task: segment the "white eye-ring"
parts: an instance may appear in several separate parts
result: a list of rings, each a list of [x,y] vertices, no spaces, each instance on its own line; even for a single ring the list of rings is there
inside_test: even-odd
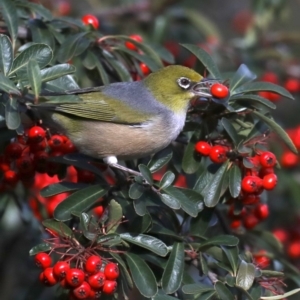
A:
[[[189,88],[191,84],[191,80],[185,77],[180,77],[177,81],[178,85],[182,88],[186,90],[187,89]]]

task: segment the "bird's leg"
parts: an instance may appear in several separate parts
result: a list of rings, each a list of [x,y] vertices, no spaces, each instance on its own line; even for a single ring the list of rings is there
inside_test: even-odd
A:
[[[108,156],[103,159],[104,162],[111,167],[116,168],[123,171],[136,176],[142,176],[143,178],[142,174],[129,168],[123,166],[119,164],[117,158],[114,156]]]

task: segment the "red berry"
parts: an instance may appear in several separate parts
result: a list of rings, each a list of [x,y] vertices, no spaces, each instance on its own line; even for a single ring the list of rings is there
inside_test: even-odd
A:
[[[253,255],[254,261],[254,262],[258,267],[262,269],[267,268],[270,264],[270,258],[265,255],[266,253],[267,252],[263,250]]]
[[[48,160],[49,156],[47,152],[43,151],[40,151],[34,154],[34,159],[36,171],[42,173],[46,173],[47,169]]]
[[[288,256],[293,259],[299,259],[300,257],[300,241],[298,240],[292,242],[288,245],[287,250]]]
[[[260,158],[260,163],[263,168],[267,168],[274,167],[276,163],[276,156],[271,152],[268,151],[261,153]]]
[[[277,228],[272,231],[273,235],[282,243],[285,244],[289,238],[289,234],[288,233],[285,229]]]
[[[222,99],[227,97],[229,93],[229,89],[225,85],[218,83],[216,83],[212,85],[210,91],[213,97],[217,98]]]
[[[101,205],[98,206],[93,209],[94,214],[98,217],[100,218],[102,215],[104,211],[104,207]]]
[[[230,228],[232,229],[236,229],[240,227],[241,227],[241,220],[239,219],[234,219],[236,220],[232,220],[230,224]]]
[[[21,156],[18,160],[17,158],[16,164],[16,168],[17,167],[20,173],[25,174],[30,174],[34,172],[34,165],[33,161],[31,157],[27,155],[23,155],[25,156]]]
[[[69,269],[70,269],[70,265],[67,262],[63,261],[59,261],[54,265],[53,270],[54,276],[59,280],[61,280],[66,277],[66,274]]]
[[[36,143],[42,142],[46,135],[46,134],[45,130],[42,127],[38,126],[34,126],[28,130],[28,136],[29,142]]]
[[[245,194],[241,199],[243,205],[249,205],[258,203],[260,201],[260,197],[258,195],[254,194]]]
[[[222,146],[218,145],[212,147],[210,152],[209,155],[210,158],[212,162],[217,163],[222,163],[226,161],[227,159],[226,153],[226,149]]]
[[[101,290],[93,290],[91,287],[90,296],[89,294],[89,299],[99,299],[101,298],[101,294],[102,294]]]
[[[267,218],[269,214],[269,208],[267,204],[261,204],[261,203],[257,205],[254,211],[255,216],[260,220],[263,220]]]
[[[53,268],[46,268],[40,275],[40,281],[44,283],[44,284],[48,286],[52,286],[56,284],[57,282],[57,281],[53,274]]]
[[[49,147],[54,151],[61,151],[63,147],[64,143],[64,140],[62,136],[58,135],[53,135],[48,142]]]
[[[298,163],[298,156],[292,152],[290,151],[286,151],[282,154],[281,159],[281,166],[287,168],[295,167]]]
[[[259,220],[252,214],[248,214],[250,215],[245,216],[243,220],[243,224],[246,229],[253,229],[259,222]]]
[[[92,274],[96,273],[100,271],[102,266],[102,260],[99,256],[93,255],[87,259],[87,260],[85,264],[85,268],[88,273]]]
[[[68,270],[65,277],[68,284],[72,287],[76,287],[80,286],[83,282],[85,278],[85,273],[81,270],[76,268],[72,268]]]
[[[117,286],[117,282],[116,281],[106,280],[104,283],[103,289],[102,287],[103,293],[110,295],[108,294],[113,294],[116,290]]]
[[[114,280],[118,278],[119,276],[119,269],[117,264],[113,263],[109,263],[105,266],[104,273],[106,278],[110,280]]]
[[[275,173],[274,172],[274,168],[272,167],[268,168],[262,168],[259,173],[259,177],[263,178],[263,177],[267,175]]]
[[[94,15],[88,14],[84,16],[83,15],[82,19],[81,19],[84,25],[91,25],[94,29],[98,29],[99,27],[99,21]]]
[[[100,272],[97,273],[92,275],[88,277],[88,282],[92,288],[97,289],[101,288],[103,286],[106,279],[104,273]]]
[[[270,72],[265,72],[262,77],[261,80],[261,81],[270,82],[276,84],[280,83],[279,82],[279,80],[277,74],[273,72],[269,71]]]
[[[45,269],[50,267],[52,263],[52,259],[51,258],[47,253],[41,252],[42,253],[38,253],[35,257],[35,262],[38,267]]]
[[[284,85],[285,89],[286,89],[291,93],[298,93],[300,89],[300,83],[298,79],[294,78],[289,78],[285,81]]]
[[[47,145],[45,140],[40,141],[42,142],[36,143],[30,143],[29,145],[29,149],[31,153],[35,153],[40,151],[44,151],[46,149]]]
[[[12,186],[13,186],[18,183],[19,178],[18,174],[14,171],[13,170],[9,170],[5,172],[4,171],[3,177],[3,181],[8,184]]]
[[[259,191],[262,186],[262,179],[256,176],[245,176],[242,180],[241,187],[244,192],[249,193],[255,193]]]
[[[16,159],[20,157],[22,153],[23,148],[21,144],[14,142],[15,143],[10,143],[10,144],[6,146],[5,150],[5,154],[7,158],[12,159]]]
[[[125,46],[129,49],[134,51],[138,49],[137,48],[136,45],[131,42],[127,41],[126,43],[125,41]],[[136,34],[132,35],[131,35],[128,37],[138,42],[142,42],[143,40],[141,36]]]
[[[78,299],[86,299],[90,296],[91,288],[89,284],[85,281],[83,281],[83,283],[79,286],[77,287],[72,291],[74,296]]]
[[[144,63],[140,63],[140,68],[142,72],[144,75],[148,75],[150,72],[150,70],[148,66]]]
[[[66,141],[63,145],[61,149],[59,150],[61,150],[63,154],[73,153],[76,152],[76,148],[74,144],[70,141]]]
[[[207,142],[203,141],[198,141],[195,145],[195,151],[204,156],[208,156],[210,153],[212,147]]]
[[[270,174],[265,176],[264,175],[263,181],[263,185],[264,189],[269,190],[270,190],[274,189],[277,184],[277,178],[276,174]]]
[[[77,172],[77,181],[79,182],[86,183],[90,183],[94,182],[96,178],[95,174],[90,171],[86,170],[78,169]]]

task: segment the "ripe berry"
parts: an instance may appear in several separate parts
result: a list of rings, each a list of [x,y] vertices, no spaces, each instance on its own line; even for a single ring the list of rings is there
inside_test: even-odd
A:
[[[210,144],[206,143],[208,142],[202,141],[198,141],[195,145],[195,151],[204,156],[208,156],[210,154],[211,148]]]
[[[277,184],[277,178],[276,174],[271,174],[264,176],[263,181],[263,188],[267,190],[271,190],[274,189]]]
[[[99,21],[94,15],[88,14],[84,16],[83,15],[82,19],[81,19],[84,25],[91,25],[94,29],[98,29],[99,27]]]
[[[294,241],[289,244],[287,248],[287,252],[289,257],[293,259],[299,259],[300,257],[300,241],[298,240],[296,241]]]
[[[117,264],[113,263],[108,263],[105,267],[104,272],[106,279],[113,280],[117,279],[119,276],[119,269]]]
[[[279,82],[279,80],[277,74],[273,72],[269,71],[267,72],[265,72],[261,78],[261,81],[270,82],[276,84],[280,83]]]
[[[64,143],[64,138],[63,140],[62,136],[58,135],[53,135],[48,142],[49,147],[54,151],[61,151],[62,148]]]
[[[298,79],[294,78],[289,78],[285,81],[284,85],[285,89],[286,89],[291,93],[295,93],[299,92],[300,88],[300,83]]]
[[[243,224],[246,229],[253,229],[259,222],[259,220],[252,214],[250,214],[246,216],[243,219]]]
[[[212,147],[210,152],[209,155],[210,158],[212,162],[217,163],[222,163],[226,161],[227,159],[226,153],[226,149],[222,146],[218,145]]]
[[[265,255],[266,253],[267,252],[263,250],[253,255],[254,261],[254,262],[258,267],[262,269],[267,268],[270,264],[270,258]]]
[[[255,193],[259,191],[262,186],[262,179],[256,176],[246,176],[242,179],[241,186],[242,190],[247,193]]]
[[[117,286],[117,282],[115,281],[107,280],[104,282],[103,289],[102,287],[103,293],[110,295],[108,294],[113,294],[116,290]]]
[[[85,278],[85,273],[81,270],[76,268],[72,268],[68,270],[65,277],[68,284],[72,287],[76,287],[80,286],[83,282]]]
[[[54,276],[59,280],[61,280],[66,277],[66,274],[69,269],[70,269],[70,265],[67,262],[63,261],[59,261],[54,265],[53,270]]]
[[[271,152],[268,151],[261,153],[260,158],[260,163],[263,168],[267,168],[274,167],[276,163],[276,156]]]
[[[104,273],[100,272],[97,273],[92,275],[88,277],[88,282],[92,288],[97,289],[101,288],[103,286],[106,279]]]
[[[89,284],[85,281],[81,284],[81,285],[77,287],[72,291],[74,296],[78,299],[87,299],[89,297],[91,290],[91,288]]]
[[[279,228],[272,230],[273,235],[283,244],[285,244],[289,238],[289,234],[288,233],[285,229]]]
[[[94,214],[98,217],[100,218],[102,215],[104,211],[104,207],[101,205],[98,206],[93,209]]]
[[[290,151],[286,151],[282,154],[281,159],[281,166],[287,168],[295,167],[298,163],[298,155],[297,155]]]
[[[10,143],[10,144],[6,146],[5,151],[5,156],[10,159],[16,159],[20,157],[22,153],[23,147],[22,148],[21,144],[14,142],[15,143]]]
[[[95,174],[90,171],[86,170],[78,169],[77,172],[77,181],[79,182],[86,183],[90,183],[94,182],[96,178]]]
[[[254,211],[255,216],[260,220],[263,220],[267,218],[269,214],[269,208],[267,204],[261,204],[261,203],[257,205]]]
[[[18,174],[14,171],[13,170],[9,170],[5,172],[4,171],[3,177],[3,181],[8,184],[12,186],[13,186],[18,182],[19,178]]]
[[[76,152],[76,148],[74,144],[70,141],[66,141],[63,145],[61,149],[59,150],[61,150],[63,154],[67,154]]]
[[[46,135],[46,134],[45,130],[42,127],[38,126],[33,126],[33,127],[29,129],[28,134],[28,138],[29,142],[36,143],[42,142]]]
[[[138,49],[137,48],[136,45],[131,42],[127,41],[126,43],[125,41],[125,46],[129,49],[134,51]],[[142,42],[143,40],[143,39],[140,35],[134,34],[135,35],[131,35],[128,37],[138,42]]]
[[[85,268],[88,273],[92,274],[96,273],[100,271],[102,266],[102,260],[99,256],[93,255],[87,259],[87,260],[85,264]]]
[[[44,284],[48,286],[52,286],[56,284],[57,282],[56,278],[54,276],[53,272],[53,268],[46,268],[40,275],[40,281],[44,283]]]
[[[35,257],[35,262],[38,267],[45,269],[50,267],[52,263],[52,259],[51,258],[47,253],[41,252],[42,253],[38,253]]]
[[[213,97],[217,98],[222,99],[227,97],[229,93],[229,89],[225,85],[218,83],[216,83],[212,85],[210,91]]]
[[[240,227],[241,227],[241,220],[239,219],[234,219],[236,220],[232,220],[230,224],[230,228],[232,229],[236,229]]]
[[[241,199],[243,205],[249,205],[258,203],[260,201],[260,197],[258,195],[254,194],[245,194]]]
[[[272,167],[268,168],[262,168],[259,173],[259,177],[262,178],[267,175],[275,173],[274,172],[274,168]]]
[[[101,298],[101,294],[102,294],[101,290],[93,290],[92,287],[89,295],[89,299],[99,299]]]

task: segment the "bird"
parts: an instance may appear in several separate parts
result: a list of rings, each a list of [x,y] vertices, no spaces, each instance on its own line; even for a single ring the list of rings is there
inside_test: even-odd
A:
[[[187,111],[191,100],[197,97],[208,97],[212,96],[201,86],[203,78],[200,74],[189,68],[178,65],[172,65],[160,69],[150,74],[141,81],[111,83],[105,86],[66,91],[64,95],[76,95],[80,98],[79,102],[44,103],[33,105],[32,108],[37,109],[45,123],[68,136],[81,153],[96,158],[101,158],[107,165],[135,174],[136,172],[119,164],[119,160],[129,160],[144,157],[153,154],[166,147],[177,138],[185,123]]]

